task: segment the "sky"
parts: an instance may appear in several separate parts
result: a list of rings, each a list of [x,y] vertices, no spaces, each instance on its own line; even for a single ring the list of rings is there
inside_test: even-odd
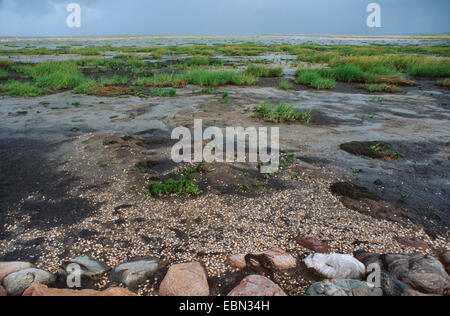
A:
[[[75,36],[130,36],[163,35],[256,35],[279,34],[290,35],[294,34],[327,35],[401,35],[450,33],[450,0],[444,0],[70,0],[0,0],[0,37]],[[77,2],[81,8],[81,28],[69,28],[65,22],[69,14],[66,10],[68,3]],[[381,6],[381,28],[368,28],[366,21],[370,13],[366,12],[367,5],[374,1]]]

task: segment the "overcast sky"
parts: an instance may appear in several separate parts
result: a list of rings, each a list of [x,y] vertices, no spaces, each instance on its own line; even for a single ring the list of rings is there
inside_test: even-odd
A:
[[[423,34],[450,33],[450,0],[75,0],[71,1],[59,0],[0,0],[0,36],[103,36],[136,35],[211,35],[264,34],[311,34],[350,35]],[[66,5],[72,2],[80,3],[82,10],[82,24],[80,29],[67,28],[66,21],[67,16]],[[372,2],[380,3],[382,10],[382,28],[368,28],[366,22],[367,17],[366,6]]]

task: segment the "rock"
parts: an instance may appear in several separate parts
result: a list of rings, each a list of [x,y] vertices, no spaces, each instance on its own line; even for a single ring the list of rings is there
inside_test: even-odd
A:
[[[0,297],[4,297],[7,296],[7,292],[0,284]]]
[[[383,292],[385,296],[397,297],[402,296],[408,291],[412,290],[412,288],[406,284],[400,281],[385,271],[381,271],[381,285]]]
[[[81,269],[81,277],[94,280],[98,280],[102,275],[111,270],[107,265],[88,256],[75,257],[77,258],[72,259],[61,268],[57,273],[62,276],[62,279],[65,279],[67,275],[66,267],[72,264],[78,264]]]
[[[450,251],[445,251],[441,254],[440,259],[440,260],[446,269],[447,272],[450,276]]]
[[[315,254],[309,256],[305,259],[305,263],[307,267],[315,270],[320,274],[329,279],[362,279],[365,275],[365,266],[361,262],[357,260],[353,257],[348,255],[336,254]]]
[[[426,294],[432,294],[443,295],[450,290],[450,277],[445,270],[442,263],[430,256],[416,255],[386,255],[385,258],[386,265],[390,273],[399,280],[413,288],[413,289]]]
[[[234,255],[228,256],[227,260],[227,264],[235,268],[242,269],[246,268],[246,265],[245,254],[237,254],[239,255]]]
[[[103,297],[116,296],[137,296],[137,295],[124,288],[118,288],[116,287],[110,288],[104,291],[87,290],[83,290],[57,289],[51,289],[44,285],[38,284],[40,285],[34,285],[28,288],[23,294],[23,296],[49,297],[69,297],[78,296],[82,297],[97,296]]]
[[[420,248],[425,249],[429,248],[428,244],[426,242],[419,240],[415,238],[403,237],[398,236],[393,238],[400,244],[408,247],[415,248]]]
[[[135,287],[141,282],[146,280],[156,272],[161,267],[159,259],[149,259],[147,260],[140,260],[132,262],[122,264],[116,267],[110,274],[110,281],[124,284],[128,287]]]
[[[296,240],[298,244],[305,248],[315,252],[318,253],[328,254],[330,251],[328,245],[327,245],[319,240],[311,237],[297,237]]]
[[[429,294],[425,294],[411,289],[406,291],[405,292],[402,296],[407,297],[428,297],[439,296],[437,295]]]
[[[355,280],[325,280],[325,281],[316,283],[311,286],[308,290],[306,296],[339,296],[341,297],[346,296],[383,296],[383,291],[379,288],[372,287],[366,282]]]
[[[291,255],[280,249],[273,249],[262,253],[245,255],[241,254],[229,256],[227,259],[227,263],[231,266],[235,268],[243,269],[247,267],[246,257],[249,256],[251,261],[251,265],[255,267],[262,266],[258,260],[265,262],[269,262],[271,266],[275,269],[282,270],[286,270],[291,269],[296,267],[297,265],[296,259]]]
[[[269,279],[263,276],[257,275],[251,275],[240,281],[242,282],[227,295],[230,296],[255,297],[272,296],[287,296],[281,288],[276,284]]]
[[[356,259],[362,263],[367,267],[372,264],[378,264],[382,269],[384,265],[384,264],[382,260],[381,255],[377,254],[373,254],[363,251],[357,251],[353,254]]]
[[[170,267],[165,277],[160,286],[159,293],[160,296],[209,296],[210,292],[207,280],[207,274],[203,266],[197,262],[193,262],[194,263],[177,264]]]
[[[34,269],[28,269],[22,270],[18,272],[13,273],[4,278],[3,283],[6,289],[8,294],[12,296],[20,296],[28,288],[32,285],[37,284],[44,284],[46,285],[54,283],[57,277],[52,274],[42,270]]]
[[[34,268],[35,267],[33,264],[25,262],[0,262],[0,284],[1,284],[4,278],[8,275],[12,273],[18,272],[22,270]]]
[[[280,249],[273,249],[275,250],[270,250],[263,253],[263,254],[267,256],[272,263],[274,268],[278,269],[279,270],[286,270],[291,269],[296,267],[297,265],[296,259],[291,255]]]

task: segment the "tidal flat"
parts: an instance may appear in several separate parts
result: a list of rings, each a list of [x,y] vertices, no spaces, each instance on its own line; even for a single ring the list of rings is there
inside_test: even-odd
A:
[[[450,205],[450,98],[448,81],[450,77],[450,40],[446,37],[416,37],[360,38],[273,36],[257,37],[54,39],[0,39],[0,261],[28,261],[47,271],[56,272],[61,264],[85,253],[111,267],[138,257],[153,256],[171,264],[195,261],[203,263],[208,273],[212,294],[225,295],[252,271],[233,268],[227,264],[227,256],[281,248],[294,255],[299,263],[311,253],[295,240],[307,236],[326,242],[332,252],[350,254],[360,250],[376,253],[420,253],[434,255],[449,247]],[[194,119],[203,119],[203,126],[280,127],[281,163],[279,173],[263,175],[255,163],[232,163],[175,164],[171,159],[171,131],[178,126],[193,127]],[[271,277],[288,295],[303,295],[315,279],[299,264],[298,268],[283,272],[271,271]],[[165,273],[161,272],[137,288],[137,294],[155,295]],[[94,289],[108,288],[112,283],[105,277],[90,285]],[[173,190],[169,182],[181,185],[182,190]],[[411,243],[404,240],[420,241],[420,247]]]

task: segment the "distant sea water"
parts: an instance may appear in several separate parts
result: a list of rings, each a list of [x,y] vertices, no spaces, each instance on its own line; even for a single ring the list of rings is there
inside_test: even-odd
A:
[[[313,43],[323,45],[369,45],[373,44],[394,45],[414,45],[423,46],[450,45],[450,35],[434,36],[395,36],[375,37],[353,36],[318,36],[296,35],[269,35],[251,36],[243,35],[241,36],[160,36],[113,37],[45,38],[0,38],[0,48],[5,49],[17,49],[29,47],[42,47],[53,49],[63,46],[76,46],[80,47],[93,46],[105,46],[109,45],[114,47],[127,46],[147,47],[150,46],[175,46],[201,44],[207,45],[218,44],[238,44],[248,42],[253,42],[268,45]]]

